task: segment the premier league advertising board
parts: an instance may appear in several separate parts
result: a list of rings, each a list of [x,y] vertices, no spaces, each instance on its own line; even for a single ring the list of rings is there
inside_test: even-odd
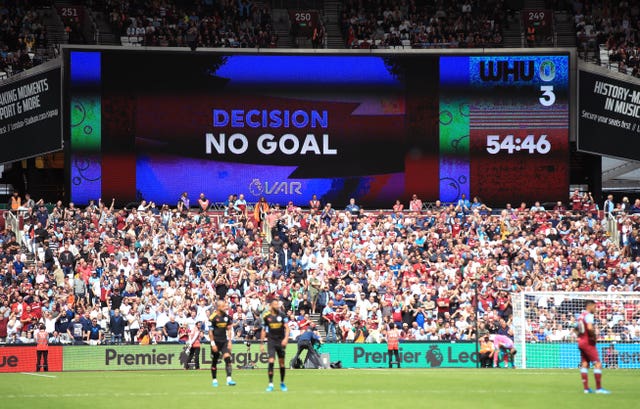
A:
[[[322,202],[347,203],[351,196],[367,207],[389,207],[396,199],[407,200],[414,192],[424,200],[455,201],[463,194],[502,204],[515,197],[525,200],[557,200],[566,196],[568,182],[569,86],[569,54],[561,52],[541,55],[387,54],[325,54],[180,52],[168,50],[78,49],[65,49],[67,122],[66,133],[71,145],[69,183],[72,201],[81,204],[100,197],[115,197],[123,201],[144,199],[173,205],[185,190],[193,198],[202,192],[213,202],[222,202],[232,193],[244,193],[249,203],[263,196],[270,202],[306,205],[314,193]]]

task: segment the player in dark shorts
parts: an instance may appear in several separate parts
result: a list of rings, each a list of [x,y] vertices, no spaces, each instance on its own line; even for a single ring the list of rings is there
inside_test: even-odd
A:
[[[263,328],[261,332],[261,352],[264,352],[264,344],[265,338],[267,339],[268,353],[268,370],[269,384],[266,390],[268,392],[273,391],[274,360],[276,355],[278,356],[281,383],[280,387],[283,392],[287,392],[287,388],[284,382],[285,374],[285,352],[288,341],[289,335],[288,319],[286,314],[281,311],[279,307],[279,301],[273,301],[271,302],[269,311],[263,316]]]
[[[220,355],[224,359],[228,386],[235,386],[236,382],[232,378],[231,354],[232,344],[231,340],[233,330],[232,323],[232,319],[227,313],[227,305],[225,301],[218,301],[217,306],[217,310],[209,317],[210,323],[209,337],[211,341],[211,355],[212,361],[211,365],[212,387],[218,387],[217,374],[217,365]]]

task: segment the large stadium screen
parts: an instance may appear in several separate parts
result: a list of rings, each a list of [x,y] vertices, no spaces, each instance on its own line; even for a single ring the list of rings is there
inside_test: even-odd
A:
[[[0,140],[2,144],[0,151],[0,163],[12,162],[46,153],[57,151],[62,149],[61,81],[61,71],[59,62],[51,62],[11,79],[0,86]]]
[[[327,54],[186,52],[163,50],[115,50],[67,49],[66,54],[67,72],[68,135],[71,144],[69,178],[71,199],[80,204],[99,197],[132,202],[140,198],[173,205],[185,190],[192,198],[202,192],[213,201],[223,202],[230,193],[244,193],[249,203],[263,196],[270,202],[306,205],[313,194],[340,207],[353,197],[366,207],[390,207],[396,199],[406,200],[414,193],[424,200],[456,201],[462,194],[481,197],[486,203],[503,204],[509,201],[557,200],[565,197],[568,187],[569,87],[569,55],[565,53],[537,55],[487,54]]]
[[[579,94],[578,125],[578,149],[582,151],[634,160],[640,160],[640,81],[623,74],[614,73],[608,70],[592,65],[583,64],[579,71],[578,90]]]

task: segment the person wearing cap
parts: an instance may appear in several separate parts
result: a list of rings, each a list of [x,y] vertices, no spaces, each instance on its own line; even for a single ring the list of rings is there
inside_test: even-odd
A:
[[[198,371],[200,364],[199,358],[200,354],[200,349],[201,345],[200,341],[203,335],[202,330],[203,321],[197,321],[194,326],[190,329],[189,336],[186,345],[189,351],[188,359],[184,362],[184,368],[185,370],[189,369],[190,363],[193,362],[193,368]]]
[[[400,334],[401,339],[406,339],[409,337],[410,331],[409,324],[405,322],[402,325],[401,336]]]
[[[307,355],[315,351],[315,346],[323,343],[321,337],[318,335],[316,326],[313,322],[311,325],[307,326],[306,330],[298,337],[297,342],[298,346],[297,351],[295,356],[291,362],[296,364],[300,358],[300,356],[304,350],[308,350]]]

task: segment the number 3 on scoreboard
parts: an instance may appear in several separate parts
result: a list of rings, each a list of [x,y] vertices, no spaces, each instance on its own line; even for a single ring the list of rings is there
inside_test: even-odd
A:
[[[551,85],[543,85],[539,87],[542,92],[542,96],[539,99],[540,104],[544,106],[551,106],[555,103],[556,97],[554,91],[554,87]]]

